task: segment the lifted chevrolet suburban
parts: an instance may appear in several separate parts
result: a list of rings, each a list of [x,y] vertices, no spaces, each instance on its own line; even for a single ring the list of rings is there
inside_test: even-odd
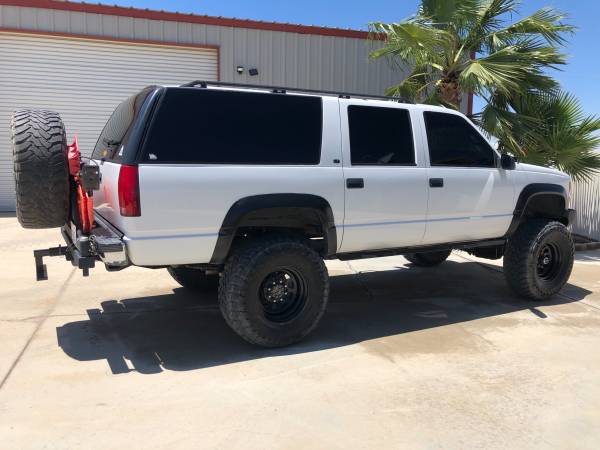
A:
[[[497,153],[480,131],[461,113],[440,107],[412,104],[397,98],[196,81],[179,87],[150,86],[120,104],[107,122],[89,159],[81,156],[76,142],[67,146],[65,129],[58,113],[45,110],[17,110],[11,121],[18,217],[23,228],[60,228],[66,245],[34,251],[38,280],[47,278],[44,256],[64,256],[87,275],[98,260],[111,272],[133,265],[167,271],[184,287],[197,290],[216,289],[224,320],[244,339],[260,346],[285,346],[301,340],[317,326],[325,310],[329,292],[328,273],[323,259],[352,259],[402,254],[415,266],[435,266],[444,262],[455,248],[490,260],[504,257],[504,272],[509,286],[520,296],[539,301],[557,293],[570,277],[575,249],[568,227],[573,211],[569,210],[570,177],[556,170],[519,163],[511,156]]]

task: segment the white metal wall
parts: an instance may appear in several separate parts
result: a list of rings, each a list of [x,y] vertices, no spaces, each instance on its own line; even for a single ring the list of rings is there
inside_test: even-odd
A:
[[[588,182],[580,182],[574,183],[572,198],[572,207],[576,209],[576,219],[572,227],[572,231],[577,234],[590,238],[594,240],[600,241],[600,173]]]
[[[375,94],[382,94],[386,88],[400,81],[404,76],[403,71],[393,70],[385,60],[369,61],[368,56],[374,44],[364,39],[349,38],[207,25],[169,21],[134,18],[100,14],[0,5],[0,27],[66,33],[81,34],[126,39],[139,39],[189,44],[216,45],[220,47],[221,81],[263,84]],[[258,68],[259,76],[238,75],[235,68],[239,65]]]
[[[14,34],[0,32],[0,211],[14,209],[14,184],[8,126],[12,112],[17,108],[40,107],[51,109],[60,113],[66,125],[69,141],[77,133],[80,147],[87,155],[93,148],[102,128],[117,104],[133,93],[150,84],[180,84],[195,78],[217,79],[217,50],[213,49],[156,46]]]

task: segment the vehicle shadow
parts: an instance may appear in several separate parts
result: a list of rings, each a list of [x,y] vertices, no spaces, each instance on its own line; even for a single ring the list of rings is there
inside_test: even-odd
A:
[[[114,374],[130,372],[130,366],[139,373],[150,374],[167,370],[184,371],[255,359],[323,350],[375,339],[525,310],[531,310],[531,320],[544,320],[547,316],[536,308],[543,305],[567,303],[581,299],[592,292],[573,285],[568,286],[569,297],[557,296],[549,302],[529,302],[516,298],[508,289],[500,272],[477,263],[448,261],[436,268],[424,269],[407,265],[391,270],[337,275],[331,276],[331,292],[328,310],[317,330],[303,342],[284,349],[262,349],[246,343],[229,329],[221,317],[215,294],[195,295],[182,288],[176,289],[170,294],[102,302],[99,309],[87,310],[88,319],[69,323],[57,328],[58,344],[68,356],[80,361],[106,360]]]

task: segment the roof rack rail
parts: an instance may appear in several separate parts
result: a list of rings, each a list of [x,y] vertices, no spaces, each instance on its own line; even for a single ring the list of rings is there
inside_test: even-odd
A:
[[[206,88],[209,86],[238,88],[262,90],[268,90],[272,93],[281,94],[285,94],[289,92],[305,93],[309,94],[338,96],[340,98],[349,98],[372,99],[394,101],[401,103],[405,103],[414,104],[414,102],[402,97],[397,97],[383,96],[345,92],[296,88],[276,86],[260,85],[236,83],[214,81],[196,80],[191,82],[180,85],[180,87],[193,87]]]

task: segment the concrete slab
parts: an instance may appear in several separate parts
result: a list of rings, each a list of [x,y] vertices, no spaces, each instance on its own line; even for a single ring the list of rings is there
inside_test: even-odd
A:
[[[579,256],[570,283],[562,295],[543,303],[523,302],[506,288],[499,264],[458,253],[437,269],[414,268],[401,257],[327,263],[332,277],[331,305],[319,329],[302,344],[279,350],[262,350],[246,344],[229,330],[219,315],[215,295],[193,296],[177,286],[164,270],[129,269],[115,274],[98,268],[86,279],[61,260],[48,260],[50,281],[35,283],[31,249],[59,243],[58,231],[24,231],[13,218],[0,218],[0,400],[0,441],[3,448],[96,448],[149,447],[330,449],[341,448],[597,448],[600,434],[600,251]]]

